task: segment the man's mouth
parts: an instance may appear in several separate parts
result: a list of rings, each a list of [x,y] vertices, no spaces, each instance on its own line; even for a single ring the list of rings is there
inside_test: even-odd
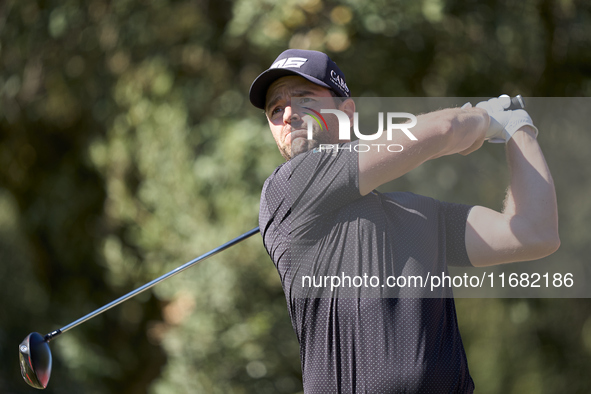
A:
[[[295,129],[286,134],[285,140],[286,139],[289,137],[290,137],[291,142],[298,138],[307,138],[307,129]]]

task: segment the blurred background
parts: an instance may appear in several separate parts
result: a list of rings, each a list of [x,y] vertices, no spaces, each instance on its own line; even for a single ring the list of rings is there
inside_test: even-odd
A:
[[[325,50],[339,65],[354,96],[463,97],[510,95],[582,98],[591,94],[591,4],[583,0],[461,1],[311,0],[274,2],[269,0],[118,0],[6,0],[0,3],[0,393],[34,393],[20,378],[16,345],[32,330],[44,334],[65,325],[133,289],[257,225],[259,194],[265,178],[282,162],[263,115],[247,101],[250,83],[286,48]],[[289,320],[278,275],[258,235],[73,330],[53,342],[54,369],[47,393],[297,393],[302,391],[298,344]],[[540,299],[457,299],[458,316],[471,371],[479,393],[591,393],[591,299]],[[588,124],[571,122],[565,115],[549,133],[540,124],[540,139],[558,188],[562,249],[546,259],[557,266],[565,260],[587,268],[591,254],[591,193]],[[503,147],[488,144],[472,156],[444,158],[414,171],[387,188],[408,190],[447,200],[500,208],[507,183]],[[579,114],[589,112],[588,100],[565,100],[556,105]]]

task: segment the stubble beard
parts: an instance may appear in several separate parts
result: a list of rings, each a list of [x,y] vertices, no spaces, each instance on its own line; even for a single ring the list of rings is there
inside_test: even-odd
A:
[[[304,138],[297,138],[288,145],[279,148],[283,157],[287,160],[293,159],[296,156],[309,151],[320,146],[322,144],[334,144],[333,139],[328,131],[314,127],[313,130],[313,139],[311,140]]]

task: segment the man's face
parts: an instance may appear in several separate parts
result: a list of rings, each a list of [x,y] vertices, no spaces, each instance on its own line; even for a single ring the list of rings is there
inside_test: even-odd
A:
[[[322,129],[316,122],[311,122],[313,127],[313,140],[307,140],[308,116],[301,113],[303,107],[317,107],[319,103],[314,103],[313,98],[332,98],[329,89],[315,84],[299,76],[288,76],[277,79],[268,89],[266,99],[265,112],[274,138],[283,157],[287,160],[316,147],[322,144],[333,144],[338,143],[338,122],[335,116],[326,116],[327,130]],[[323,99],[322,104],[323,108],[329,109],[326,104],[330,104],[332,109],[336,109],[335,101]]]

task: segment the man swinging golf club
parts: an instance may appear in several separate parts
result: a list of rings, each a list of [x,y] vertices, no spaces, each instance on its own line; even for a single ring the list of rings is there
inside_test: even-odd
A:
[[[304,386],[306,393],[359,392],[472,392],[473,386],[457,326],[453,298],[443,296],[428,298],[396,291],[392,292],[354,286],[353,291],[330,291],[330,295],[302,287],[304,278],[331,278],[342,274],[343,280],[379,273],[375,278],[445,273],[447,265],[470,265],[483,266],[541,258],[558,249],[556,199],[552,179],[536,140],[537,130],[525,110],[510,110],[510,98],[502,97],[459,109],[450,109],[419,116],[412,129],[419,138],[405,143],[404,151],[377,150],[357,153],[358,143],[340,141],[335,118],[327,117],[324,124],[309,122],[314,106],[331,97],[325,109],[343,115],[351,123],[355,108],[342,72],[326,55],[318,52],[291,50],[281,54],[271,68],[260,75],[251,86],[250,99],[254,105],[265,110],[271,130],[286,163],[278,168],[266,182],[263,189],[259,222],[265,246],[279,271],[286,296],[293,325],[300,342]],[[506,143],[511,173],[511,183],[502,213],[483,208],[442,202],[409,193],[382,194],[372,189],[400,176],[428,160],[455,153],[468,154],[478,149],[485,140]],[[259,232],[257,227],[67,325],[44,336],[36,332],[27,335],[18,348],[21,372],[27,384],[40,389],[47,387],[51,372],[52,358],[48,343],[53,339],[136,295]],[[322,144],[340,144],[336,150],[322,150]]]
[[[379,287],[349,285],[351,277],[374,275],[383,281],[386,276],[423,275],[445,272],[447,266],[485,266],[543,258],[559,248],[556,199],[552,178],[536,139],[537,130],[526,111],[509,109],[510,99],[502,96],[478,104],[442,110],[417,116],[412,132],[417,140],[410,140],[401,133],[388,142],[385,132],[375,143],[402,143],[403,151],[356,149],[357,142],[339,140],[337,116],[323,115],[326,124],[309,121],[315,105],[320,102],[344,113],[352,123],[355,108],[343,73],[327,55],[316,51],[286,50],[274,61],[272,66],[257,77],[250,88],[250,100],[254,106],[264,110],[275,141],[286,162],[277,168],[264,184],[261,198],[259,222],[264,244],[280,275],[293,327],[299,340],[304,389],[305,393],[471,393],[474,389],[458,328],[453,297],[400,297]],[[505,142],[511,177],[503,211],[499,212],[483,207],[449,203],[407,192],[381,193],[374,189],[401,176],[428,160],[457,153],[466,155],[480,148],[485,140]],[[349,283],[336,291],[328,290],[307,278],[332,278],[337,276]],[[339,144],[337,149],[321,149],[326,144]],[[312,138],[308,138],[308,127],[312,129]]]

